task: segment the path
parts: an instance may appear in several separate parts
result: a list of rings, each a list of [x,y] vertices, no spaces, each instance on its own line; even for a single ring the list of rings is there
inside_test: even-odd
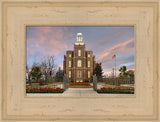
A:
[[[62,95],[63,96],[78,96],[76,97],[83,96],[83,97],[90,96],[96,96],[99,94],[95,91],[93,91],[93,88],[70,88],[66,90]]]

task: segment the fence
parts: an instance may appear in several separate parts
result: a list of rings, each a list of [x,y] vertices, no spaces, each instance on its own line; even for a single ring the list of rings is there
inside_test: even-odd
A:
[[[63,89],[66,90],[68,89],[69,78],[68,77],[66,74],[64,74],[63,79]]]
[[[95,75],[93,75],[93,90],[96,91],[97,91],[97,76]]]
[[[130,78],[126,77],[128,78],[103,78],[103,82],[107,83],[105,84],[115,85],[119,86],[123,84],[134,84],[135,80],[134,82],[134,78]]]

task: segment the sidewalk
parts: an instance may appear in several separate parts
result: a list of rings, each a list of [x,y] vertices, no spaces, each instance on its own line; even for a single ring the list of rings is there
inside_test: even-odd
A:
[[[72,96],[70,97],[75,96],[79,97],[83,96],[84,97],[89,96],[93,96],[93,97],[98,95],[99,94],[95,91],[93,91],[93,88],[70,88],[66,90],[62,95],[63,96]]]

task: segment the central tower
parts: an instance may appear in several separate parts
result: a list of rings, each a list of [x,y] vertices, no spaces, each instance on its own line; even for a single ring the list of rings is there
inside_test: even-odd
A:
[[[85,49],[85,45],[83,41],[83,37],[82,33],[77,33],[77,40],[74,45],[74,56],[73,60],[75,68],[74,73],[75,74],[77,75],[74,75],[74,78],[76,82],[81,82],[85,80],[85,69],[86,63],[85,59],[86,61]]]
[[[77,39],[75,43],[74,44],[74,50],[72,51],[67,50],[66,55],[64,55],[63,68],[64,73],[68,75],[69,79],[74,82],[78,82],[91,81],[93,73],[93,72],[95,65],[95,56],[93,55],[93,51],[86,51],[85,48],[85,44],[83,40],[83,36],[82,33],[77,33]]]

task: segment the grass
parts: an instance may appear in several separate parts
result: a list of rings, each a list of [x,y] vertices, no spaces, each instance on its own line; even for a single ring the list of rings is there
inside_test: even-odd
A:
[[[31,87],[32,86],[33,87],[40,86],[39,83],[32,83]],[[26,84],[26,88],[27,88],[31,85],[28,84]]]

